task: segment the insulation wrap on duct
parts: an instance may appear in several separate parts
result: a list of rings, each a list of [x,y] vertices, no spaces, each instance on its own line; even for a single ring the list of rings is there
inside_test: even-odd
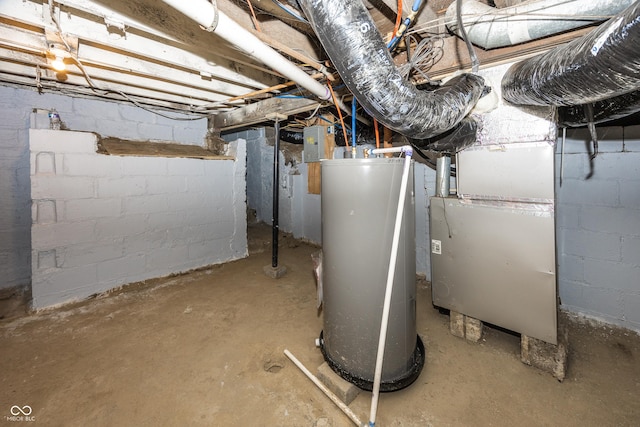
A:
[[[484,79],[478,75],[466,74],[455,77],[444,86],[432,92],[421,91],[401,77],[384,42],[368,12],[361,0],[299,0],[300,4],[319,39],[345,84],[368,113],[385,126],[405,136],[416,139],[425,139],[444,133],[460,122],[470,111],[483,93]]]
[[[585,110],[586,105],[582,105],[558,108],[558,122],[560,126],[567,127],[578,127],[587,125],[590,122],[597,124],[625,117],[640,111],[640,91],[636,91],[611,98],[591,104],[593,114],[592,117],[587,117]]]
[[[415,148],[427,151],[441,152],[454,154],[459,151],[475,143],[476,141],[477,123],[472,117],[465,117],[458,125],[446,132],[437,136],[423,140],[414,140],[410,139],[410,141]]]
[[[283,141],[294,144],[303,144],[304,142],[304,137],[302,132],[296,132],[288,130],[282,129],[280,131],[280,139]]]
[[[640,0],[587,35],[540,55],[515,64],[505,74],[502,81],[502,91],[504,99],[512,103],[522,105],[543,105],[566,106],[585,104],[596,102],[640,89],[640,10]]]
[[[502,8],[496,8],[475,0],[462,0],[462,21],[469,39],[472,43],[485,49],[491,49],[515,45],[568,31],[605,20],[611,16],[616,15],[632,4],[635,0],[538,0],[522,2],[513,6]],[[457,11],[457,2],[453,1],[446,11],[445,21],[448,29],[461,36],[456,17]]]

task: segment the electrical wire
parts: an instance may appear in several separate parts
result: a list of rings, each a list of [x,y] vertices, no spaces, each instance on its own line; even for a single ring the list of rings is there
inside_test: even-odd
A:
[[[462,0],[456,0],[456,10],[457,24],[461,35],[466,44],[471,59],[472,69],[472,73],[477,73],[479,69],[479,61],[474,49],[467,35],[467,33],[462,20]]]
[[[310,116],[309,116],[304,120],[309,120],[313,119],[318,112],[321,106],[320,102]]]
[[[97,85],[95,83],[85,68],[81,60],[71,54],[70,57],[76,64],[82,73],[90,88],[94,92],[103,96],[109,93],[114,93],[119,95],[123,98],[137,107],[149,112],[171,120],[186,121],[192,121],[206,119],[206,116],[190,117],[176,117],[156,111],[141,104],[130,96],[123,92],[118,90],[101,88]],[[48,0],[50,16],[56,27],[58,35],[70,54],[72,50],[71,47],[64,37],[61,26],[55,14],[55,8],[52,0]]]
[[[398,67],[400,74],[407,79],[411,76],[412,70],[415,70],[425,81],[432,82],[426,73],[429,70],[444,56],[444,37],[431,37],[422,39],[417,43],[414,35],[407,35],[407,55],[409,56],[408,61]],[[413,41],[416,45],[414,52],[410,56],[410,48]]]
[[[286,6],[278,0],[272,0],[274,4],[275,4],[279,7],[284,11],[295,18],[300,21],[308,24],[308,22],[297,10],[289,8],[290,7]]]

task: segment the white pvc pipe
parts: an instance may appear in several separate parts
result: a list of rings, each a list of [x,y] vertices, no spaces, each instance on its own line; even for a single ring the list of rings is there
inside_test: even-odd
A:
[[[260,61],[289,79],[294,81],[318,97],[323,100],[332,100],[328,87],[319,83],[302,70],[234,21],[221,11],[217,10],[215,6],[206,0],[161,0],[165,3],[179,11],[199,24],[205,29],[214,31],[216,35],[222,38],[239,50]],[[218,22],[215,26],[216,14]]]
[[[413,151],[412,147],[408,145],[407,146],[378,149],[371,150],[373,154],[379,154],[395,152],[405,152],[405,159],[401,183],[391,251],[382,315],[374,378],[369,424],[370,427],[375,426],[383,363],[391,300],[399,242],[403,214],[409,175],[411,158]]]
[[[285,349],[284,352],[287,357],[323,392],[350,418],[353,423],[359,427],[364,426],[356,414],[333,393],[312,374],[292,353]]]

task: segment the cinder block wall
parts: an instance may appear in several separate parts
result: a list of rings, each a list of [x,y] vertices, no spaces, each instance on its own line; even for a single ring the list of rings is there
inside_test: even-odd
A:
[[[591,139],[586,129],[568,130],[563,155],[561,138],[556,146],[557,233],[559,289],[562,306],[569,310],[640,332],[640,126],[626,127],[598,127],[599,153],[594,162],[594,175],[589,179],[585,179],[590,169],[584,141]],[[560,185],[561,167],[563,177]]]
[[[190,121],[177,121],[164,118],[131,105],[50,94],[39,95],[36,91],[5,86],[0,86],[0,189],[0,288],[19,286],[28,286],[31,280],[31,213],[28,134],[31,114],[34,108],[47,110],[56,108],[67,127],[73,130],[97,132],[101,135],[132,139],[154,139],[200,145],[204,144],[207,128],[206,120]]]
[[[235,141],[236,160],[211,160],[153,157],[107,156],[96,153],[97,137],[91,133],[34,129],[30,131],[32,208],[32,292],[34,308],[40,308],[87,297],[124,284],[241,258],[247,256],[245,185],[245,141]]]
[[[321,239],[320,195],[309,194],[307,180],[307,165],[301,162],[301,157],[295,156],[294,161],[287,161],[281,152],[279,158],[280,165],[279,182],[279,226],[280,230],[291,233],[297,238],[305,239],[311,242],[320,243]],[[257,220],[271,225],[273,210],[273,129],[258,128],[228,134],[224,136],[225,140],[230,141],[239,138],[247,140],[247,205],[256,211]]]

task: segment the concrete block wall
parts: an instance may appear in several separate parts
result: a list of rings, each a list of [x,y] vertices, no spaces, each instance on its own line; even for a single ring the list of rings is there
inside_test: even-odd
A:
[[[36,128],[48,128],[46,114],[32,115],[33,109],[48,110],[55,107],[68,129],[95,132],[105,136],[146,140],[161,140],[200,145],[204,145],[207,129],[206,120],[188,121],[177,121],[164,118],[129,104],[101,101],[46,93],[41,95],[34,90],[23,89],[0,85],[0,190],[0,288],[19,286],[28,286],[31,280],[31,213],[28,134],[30,126]]]
[[[242,140],[231,143],[237,160],[211,160],[153,157],[109,156],[96,154],[97,137],[92,133],[32,129],[30,133],[32,220],[31,240],[32,254],[32,287],[33,307],[37,309],[87,297],[125,284],[237,259],[247,256],[245,185],[245,144]]]
[[[625,127],[597,127],[599,143],[599,153],[594,162],[594,174],[590,179],[586,179],[589,169],[589,161],[586,152],[586,143],[590,138],[587,129],[568,130],[563,155],[561,137],[556,147],[557,244],[558,248],[558,284],[562,306],[569,310],[640,332],[640,126]]]
[[[286,160],[281,151],[279,157],[280,166],[279,181],[279,226],[280,230],[291,233],[296,237],[319,244],[321,240],[321,216],[320,195],[308,194],[307,177],[307,165],[301,162],[301,155],[293,155]],[[268,224],[272,222],[273,168],[273,129],[260,128],[232,133],[224,136],[225,140],[229,141],[239,138],[245,139],[247,143],[247,201],[248,207],[256,211],[257,220]]]

